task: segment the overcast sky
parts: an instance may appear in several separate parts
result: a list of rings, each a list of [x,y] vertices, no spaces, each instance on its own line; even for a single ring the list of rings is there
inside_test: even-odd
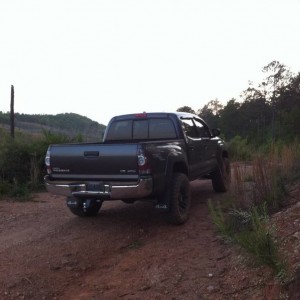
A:
[[[238,98],[241,92],[248,87],[248,80],[259,83],[263,77],[262,68],[273,60],[277,60],[286,65],[295,73],[300,72],[300,0],[147,0],[50,0],[0,0],[0,111],[6,112],[10,110],[10,87],[13,83],[15,90],[15,112],[33,114],[53,114],[71,112],[80,114],[105,125],[113,115],[128,113],[158,111],[173,111],[182,106],[189,106],[196,111],[209,101],[217,98],[224,104],[233,97]]]

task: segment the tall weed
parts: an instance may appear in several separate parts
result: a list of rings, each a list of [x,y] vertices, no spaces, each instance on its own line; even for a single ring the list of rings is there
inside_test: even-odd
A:
[[[231,156],[231,160],[238,161],[247,161],[251,160],[253,151],[251,145],[249,144],[248,143],[247,139],[243,138],[239,136],[236,136],[230,140],[228,144],[228,149]]]
[[[220,203],[214,205],[209,201],[209,210],[213,221],[216,225],[218,229],[227,240],[230,240],[238,244],[256,257],[258,261],[273,268],[279,277],[283,278],[286,271],[284,259],[279,255],[277,241],[272,237],[275,229],[268,226],[269,213],[270,214],[280,209],[284,203],[287,193],[286,185],[296,178],[300,178],[300,143],[296,141],[292,144],[286,145],[282,143],[274,143],[270,145],[267,152],[257,152],[252,155],[253,159],[251,164],[235,163],[232,164],[232,179],[231,196],[234,201],[231,208],[221,206]]]

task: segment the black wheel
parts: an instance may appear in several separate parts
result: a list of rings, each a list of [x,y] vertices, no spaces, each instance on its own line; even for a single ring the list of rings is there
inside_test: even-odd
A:
[[[231,180],[231,169],[229,159],[226,157],[222,157],[222,161],[218,167],[212,174],[212,183],[214,191],[220,193],[227,192],[229,188]]]
[[[76,215],[82,217],[87,217],[96,216],[98,213],[102,205],[103,201],[99,200],[89,199],[82,200],[71,197],[67,199],[67,204],[71,212]]]
[[[170,208],[168,212],[166,213],[166,217],[167,221],[173,224],[182,224],[187,221],[189,214],[190,207],[191,201],[190,190],[190,186],[189,181],[186,175],[181,173],[175,173],[173,176],[170,187],[169,196],[169,200]]]

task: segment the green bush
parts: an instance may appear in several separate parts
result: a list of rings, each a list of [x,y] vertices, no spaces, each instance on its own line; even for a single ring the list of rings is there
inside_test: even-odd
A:
[[[31,137],[23,134],[17,133],[15,139],[12,139],[6,132],[2,131],[2,138],[0,142],[0,196],[7,195],[14,197],[27,197],[30,192],[38,190],[44,187],[43,182],[43,178],[46,173],[44,162],[44,158],[49,144],[62,143],[82,141],[82,136],[79,135],[74,138],[69,138],[63,135],[54,134],[45,130],[42,135],[38,137]]]
[[[254,206],[249,211],[235,208],[230,208],[226,214],[224,212],[224,208],[221,207],[220,203],[213,205],[211,201],[208,202],[210,214],[214,223],[225,240],[236,243],[253,255],[258,262],[265,264],[273,268],[278,276],[284,277],[285,271],[285,265],[278,253],[278,245],[276,244],[271,231],[268,227],[267,224],[268,217],[264,209],[263,213]]]
[[[228,150],[230,154],[232,160],[237,161],[248,161],[252,159],[253,150],[251,145],[249,145],[247,139],[245,139],[239,136],[236,136],[230,140],[228,144]]]
[[[0,181],[0,200],[2,197],[2,195],[8,195],[11,190],[12,186],[12,184],[7,181],[1,180]]]

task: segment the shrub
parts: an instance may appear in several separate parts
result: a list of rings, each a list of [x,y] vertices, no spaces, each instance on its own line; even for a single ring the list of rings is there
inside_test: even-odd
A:
[[[33,137],[18,133],[16,135],[15,139],[11,139],[7,133],[3,132],[3,137],[0,142],[0,181],[0,195],[9,195],[15,197],[25,197],[32,191],[39,190],[44,187],[43,182],[43,178],[46,173],[44,162],[44,158],[49,144],[60,143],[74,142],[83,138],[79,135],[74,138],[68,138],[67,136],[54,134],[50,132],[44,131],[42,136],[37,137]]]
[[[228,149],[232,160],[239,161],[244,161],[251,160],[252,156],[252,148],[250,144],[249,146],[247,139],[243,138],[239,136],[236,136],[230,140],[228,144],[229,149]]]

